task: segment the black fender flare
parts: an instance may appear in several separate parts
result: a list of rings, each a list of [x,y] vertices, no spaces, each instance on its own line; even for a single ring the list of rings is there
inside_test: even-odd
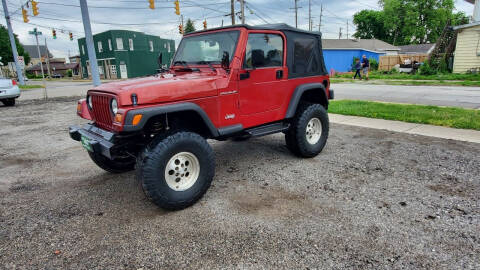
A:
[[[327,105],[328,105],[328,97],[326,89],[324,84],[322,83],[306,83],[308,84],[303,84],[296,87],[292,96],[286,113],[285,118],[293,118],[296,112],[299,103],[302,96],[306,91],[314,89],[321,89],[322,91],[323,98],[324,98]]]
[[[212,122],[206,113],[201,107],[194,103],[188,102],[179,103],[166,105],[161,105],[154,107],[138,109],[129,110],[126,115],[125,120],[125,124],[122,131],[130,132],[142,130],[145,125],[151,117],[164,114],[177,112],[192,111],[198,114],[202,118],[208,129],[213,137],[218,137],[219,133],[217,129]],[[132,123],[135,114],[142,114],[143,116],[140,122],[135,127]]]

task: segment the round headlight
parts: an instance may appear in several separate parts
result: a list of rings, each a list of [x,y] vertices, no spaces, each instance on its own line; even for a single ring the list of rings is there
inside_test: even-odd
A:
[[[114,97],[111,101],[111,109],[114,115],[115,114],[118,112],[118,104],[116,99]]]
[[[87,104],[89,109],[93,109],[93,105],[91,96],[89,95],[87,95]]]

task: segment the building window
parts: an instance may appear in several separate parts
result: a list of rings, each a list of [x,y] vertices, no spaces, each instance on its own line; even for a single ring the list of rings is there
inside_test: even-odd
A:
[[[171,51],[170,43],[167,43],[167,50],[169,54]]]
[[[110,66],[111,70],[111,74],[116,75],[117,75],[116,65],[112,65]]]
[[[153,52],[153,50],[154,52],[153,41],[149,41],[150,52]]]
[[[108,39],[108,42],[109,50],[112,51],[112,46],[111,39]]]
[[[82,47],[82,52],[85,56],[85,48],[83,44]]]
[[[117,50],[121,50],[125,49],[123,47],[123,39],[121,38],[116,38],[116,39]]]
[[[98,51],[99,53],[103,52],[102,42],[100,41],[97,42],[98,47]]]
[[[129,47],[130,51],[133,51],[134,50],[133,43],[133,39],[129,39]]]

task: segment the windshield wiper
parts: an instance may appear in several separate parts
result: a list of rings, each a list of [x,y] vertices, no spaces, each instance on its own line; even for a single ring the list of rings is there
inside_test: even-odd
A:
[[[215,69],[210,61],[199,61],[196,63],[201,64],[207,64],[210,68],[212,71],[216,72],[216,69]]]
[[[188,66],[186,61],[176,61],[172,64],[175,66],[178,64],[181,64],[183,67],[184,68],[180,70],[182,71],[188,71],[197,72],[201,71],[197,68],[191,68]]]
[[[181,64],[183,67],[188,68],[189,68],[186,61],[175,61],[174,64],[174,66],[178,64]]]

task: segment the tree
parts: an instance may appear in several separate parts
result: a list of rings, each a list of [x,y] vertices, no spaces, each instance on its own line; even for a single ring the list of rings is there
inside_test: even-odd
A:
[[[380,0],[379,3],[382,7],[382,11],[362,10],[354,15],[354,23],[357,28],[357,32],[354,36],[358,38],[376,38],[395,45],[431,43],[436,42],[447,23],[451,21],[453,25],[463,24],[469,21],[463,12],[453,13],[454,5],[454,0]]]
[[[385,32],[384,21],[384,13],[381,11],[367,10],[363,10],[355,14],[353,22],[356,26],[357,30],[354,36],[355,38],[366,39],[371,39],[375,38],[378,39],[382,39],[382,40],[387,38],[387,33]]]
[[[6,27],[2,25],[0,25],[0,56],[2,57],[2,61],[5,65],[9,62],[14,62],[13,55],[8,34],[8,31]],[[26,65],[30,62],[30,58],[29,54],[25,51],[23,47],[20,43],[18,39],[17,35],[14,34],[15,41],[17,48],[18,55],[23,56],[24,56],[24,60]]]
[[[185,29],[184,30],[185,34],[188,33],[196,31],[193,21],[190,19],[188,19],[186,23]]]

